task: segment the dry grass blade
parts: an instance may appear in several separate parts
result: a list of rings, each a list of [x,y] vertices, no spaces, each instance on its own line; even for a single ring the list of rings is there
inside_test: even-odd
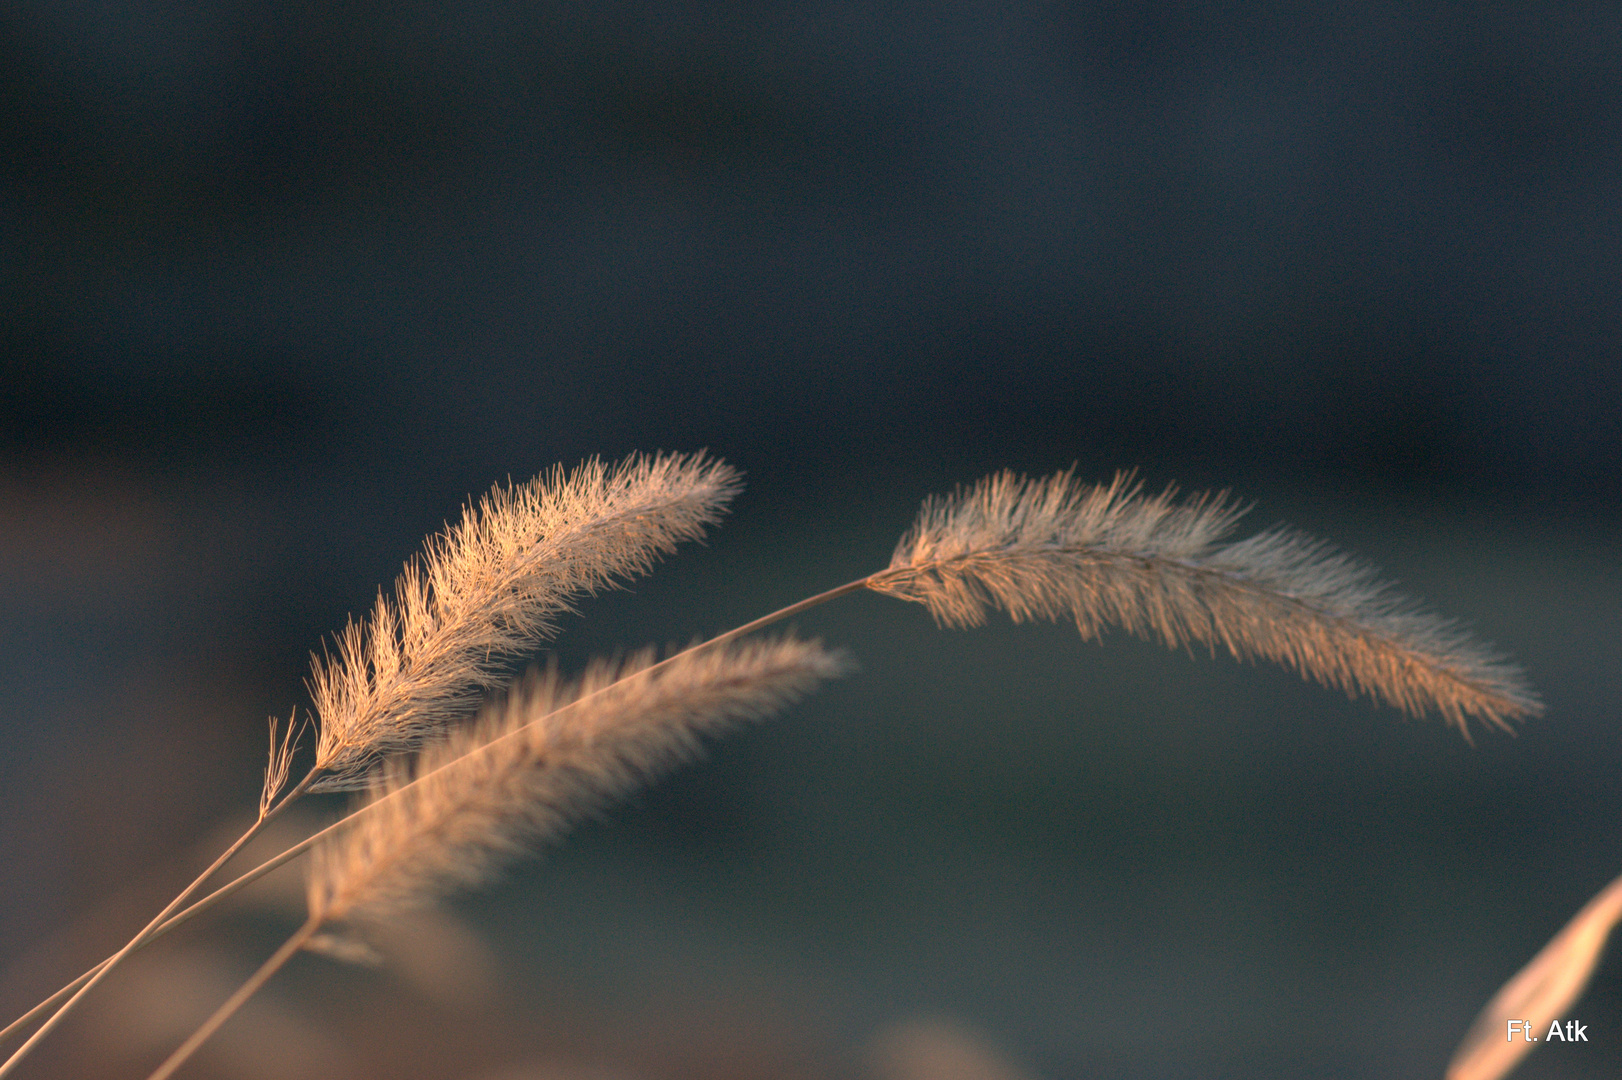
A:
[[[1329,686],[1372,696],[1418,716],[1434,709],[1465,732],[1468,717],[1501,727],[1542,709],[1517,670],[1443,620],[1422,613],[1376,580],[1372,571],[1299,534],[1276,528],[1235,543],[1223,543],[1243,511],[1221,494],[1176,502],[1171,491],[1148,497],[1128,475],[1118,475],[1110,485],[1082,485],[1067,471],[1038,481],[1000,473],[952,496],[927,501],[916,524],[900,541],[889,568],[868,581],[873,590],[926,604],[939,622],[954,626],[978,625],[992,606],[1006,610],[1015,620],[1073,618],[1084,638],[1097,637],[1108,624],[1175,647],[1196,644],[1281,663]]]
[[[354,789],[365,785],[365,774],[381,755],[411,749],[450,721],[471,712],[484,692],[502,685],[501,664],[553,632],[553,619],[570,610],[572,600],[644,571],[681,541],[701,538],[740,487],[736,470],[702,454],[634,456],[611,468],[593,459],[566,475],[559,469],[517,487],[498,487],[465,512],[462,522],[430,540],[422,557],[407,564],[392,597],[381,595],[367,620],[349,625],[338,637],[335,655],[315,658],[310,688],[321,720],[314,791]]]
[[[1498,992],[1477,1017],[1448,1064],[1445,1080],[1496,1080],[1509,1074],[1523,1057],[1538,1045],[1529,1038],[1542,1039],[1549,1028],[1581,995],[1597,965],[1610,934],[1622,916],[1622,877],[1618,877],[1593,898],[1539,953]],[[1510,1022],[1528,1025],[1510,1030]]]
[[[478,722],[423,750],[413,763],[389,762],[367,794],[368,812],[315,850],[309,889],[310,911],[318,920],[376,920],[431,901],[449,890],[484,884],[509,859],[557,835],[585,815],[700,752],[702,737],[779,709],[848,667],[841,656],[793,639],[711,648],[684,654],[655,671],[650,651],[618,664],[597,664],[580,683],[565,686],[554,673],[530,680]]]

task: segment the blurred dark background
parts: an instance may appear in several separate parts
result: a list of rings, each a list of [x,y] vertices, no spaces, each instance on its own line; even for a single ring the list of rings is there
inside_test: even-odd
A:
[[[1619,270],[1622,232],[1622,13],[1614,5],[912,4],[13,3],[0,11],[0,968],[8,1018],[120,942],[255,799],[266,717],[302,704],[306,660],[471,493],[590,455],[707,447],[746,470],[751,486],[722,530],[627,592],[589,603],[551,650],[563,661],[714,632],[882,565],[922,496],[1001,468],[1229,488],[1257,503],[1255,526],[1285,520],[1357,552],[1524,663],[1550,711],[1512,737],[1407,720],[1274,672],[1046,626],[937,632],[920,610],[859,596],[798,623],[857,654],[862,673],[716,752],[422,933],[484,974],[418,980],[301,960],[194,1074],[226,1077],[935,1076],[1118,1077],[1434,1077],[1482,1003],[1622,864]],[[40,1075],[147,1069],[298,917],[229,913],[141,963],[36,1065]],[[1574,1015],[1590,1022],[1590,1044],[1542,1049],[1524,1076],[1611,1076],[1622,1059],[1622,967],[1609,962]]]

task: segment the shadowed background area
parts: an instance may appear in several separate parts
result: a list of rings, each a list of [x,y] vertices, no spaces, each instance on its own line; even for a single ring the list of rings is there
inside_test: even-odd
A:
[[[1258,504],[1249,528],[1284,520],[1371,560],[1434,610],[1461,618],[1524,665],[1550,710],[1513,737],[1411,721],[1267,669],[1042,626],[939,632],[920,609],[864,595],[803,616],[799,628],[854,651],[862,672],[714,752],[444,918],[402,933],[390,972],[299,960],[191,1068],[196,1077],[915,1077],[1436,1076],[1480,1005],[1621,867],[1621,484],[1622,15],[1611,5],[1301,8],[1248,4],[929,5],[21,3],[0,15],[0,994],[8,1018],[124,940],[255,802],[267,715],[303,706],[307,659],[471,493],[594,454],[708,447],[749,474],[732,519],[632,589],[587,602],[548,654],[575,668],[592,655],[717,632],[883,565],[922,497],[1001,468],[1229,489]],[[297,923],[297,875],[144,956],[33,1063],[37,1076],[140,1075]],[[1540,1049],[1522,1076],[1611,1076],[1622,1059],[1622,966],[1609,961],[1582,1005],[1590,1043]]]

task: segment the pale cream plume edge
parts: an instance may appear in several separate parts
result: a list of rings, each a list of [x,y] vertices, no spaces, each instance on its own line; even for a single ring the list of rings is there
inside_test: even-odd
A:
[[[364,787],[366,773],[380,756],[412,749],[448,723],[473,711],[484,692],[503,685],[502,664],[554,632],[553,619],[571,609],[572,600],[647,570],[681,541],[700,539],[740,488],[737,470],[700,452],[693,454],[635,455],[611,467],[593,458],[566,475],[560,466],[525,484],[496,488],[466,510],[460,523],[429,539],[421,557],[407,563],[391,597],[381,594],[367,619],[349,624],[337,637],[335,655],[314,657],[309,685],[320,721],[313,792]]]
[[[314,849],[308,898],[312,921],[369,921],[429,902],[450,890],[482,885],[514,857],[557,836],[587,814],[699,753],[703,737],[773,712],[848,669],[848,661],[816,644],[787,639],[737,644],[685,653],[655,672],[651,650],[618,663],[596,663],[578,683],[565,684],[555,672],[529,679],[472,724],[423,749],[412,762],[391,761],[375,779],[363,800],[368,812]]]
[[[1502,727],[1543,708],[1518,671],[1444,620],[1422,613],[1377,580],[1372,571],[1313,540],[1280,528],[1224,544],[1242,511],[1222,494],[1175,502],[1171,491],[1148,497],[1127,473],[1104,485],[1082,485],[1070,470],[1036,481],[1004,471],[947,497],[927,500],[913,528],[900,540],[889,568],[868,581],[875,591],[926,604],[939,623],[951,626],[979,625],[991,606],[1007,611],[1014,620],[1072,618],[1085,639],[1097,637],[1108,624],[1174,647],[1197,644],[1281,663],[1327,685],[1372,696],[1417,716],[1434,710],[1467,734],[1467,718]]]

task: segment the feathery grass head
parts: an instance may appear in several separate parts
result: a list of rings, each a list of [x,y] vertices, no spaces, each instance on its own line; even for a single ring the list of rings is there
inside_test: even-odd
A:
[[[1517,670],[1443,619],[1422,613],[1377,580],[1373,571],[1311,539],[1278,527],[1237,542],[1223,543],[1244,511],[1223,494],[1175,501],[1171,490],[1150,497],[1125,473],[1106,485],[1081,485],[1069,470],[1038,481],[1003,472],[945,498],[928,499],[912,529],[900,540],[889,567],[868,582],[875,591],[926,604],[939,623],[950,626],[977,626],[995,606],[1016,620],[1072,618],[1084,638],[1098,637],[1109,624],[1174,647],[1196,644],[1284,664],[1324,684],[1373,697],[1419,716],[1433,709],[1466,733],[1469,717],[1500,727],[1542,709]]]
[[[656,669],[650,651],[617,663],[598,663],[576,684],[564,684],[555,671],[526,681],[474,723],[425,748],[413,761],[390,760],[373,780],[355,824],[316,847],[308,892],[311,915],[322,920],[368,921],[432,901],[452,889],[477,886],[491,879],[508,860],[553,837],[609,802],[698,754],[703,738],[744,720],[762,717],[803,696],[819,682],[845,672],[847,661],[817,644],[787,639],[708,648],[682,654]]]
[[[310,790],[345,790],[364,786],[366,773],[380,756],[409,749],[473,709],[483,692],[501,685],[500,669],[507,660],[555,633],[554,619],[571,609],[573,599],[649,570],[658,556],[673,551],[678,541],[699,539],[741,487],[737,471],[703,454],[634,456],[612,467],[593,458],[567,475],[559,468],[520,486],[497,487],[465,512],[461,522],[429,540],[421,557],[407,563],[391,597],[380,594],[369,617],[338,634],[335,655],[314,658],[309,686],[321,721],[316,767],[322,775]]]

